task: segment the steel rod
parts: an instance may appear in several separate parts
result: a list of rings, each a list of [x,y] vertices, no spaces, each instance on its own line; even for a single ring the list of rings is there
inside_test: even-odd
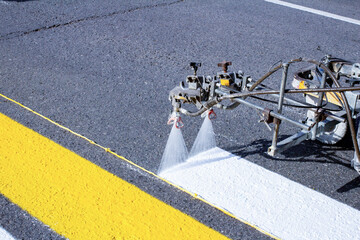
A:
[[[314,128],[312,130],[311,140],[315,140],[316,138],[318,125],[318,121],[315,116],[317,115],[315,113],[314,118],[315,123],[316,121]],[[319,98],[317,100],[316,106],[318,107],[322,105],[324,94],[324,92],[320,92],[319,94]],[[324,88],[325,87],[326,79],[326,75],[325,71],[322,75],[320,86],[320,88]]]
[[[281,114],[279,114],[273,111],[270,111],[270,116],[290,123],[301,128],[306,130],[310,130],[311,127],[302,123],[289,118]],[[249,102],[243,99],[236,98],[238,99],[234,99],[234,101],[238,102],[252,108],[257,109],[260,111],[264,111],[265,109],[265,108]]]
[[[284,65],[283,63],[283,71],[280,89],[278,105],[277,112],[279,114],[281,114],[284,100],[285,89],[287,80],[287,76],[289,64],[285,63]],[[274,131],[273,135],[272,144],[269,148],[268,150],[268,154],[271,156],[274,156],[276,152],[277,144],[278,140],[278,136],[280,127],[280,121],[275,121],[274,124]]]
[[[307,107],[307,110],[314,111],[312,112],[316,112],[319,110],[316,108],[310,108],[313,107],[312,105],[298,101],[294,99],[284,96],[284,98],[285,102],[302,107]],[[339,122],[346,122],[346,119],[342,117],[336,115],[328,111],[324,111],[323,113],[325,116],[335,120]],[[268,88],[265,86],[260,86],[262,87],[257,87],[256,90],[266,89],[271,90],[273,89]],[[279,94],[268,94],[273,97],[279,98]]]
[[[338,87],[336,88],[324,88],[304,89],[287,89],[286,88],[285,93],[309,93],[328,92],[340,92],[340,93],[348,91],[360,91],[360,87]],[[219,100],[231,99],[241,97],[246,97],[250,96],[263,95],[278,94],[281,92],[278,90],[269,90],[265,91],[259,91],[243,92],[225,95],[219,98]]]

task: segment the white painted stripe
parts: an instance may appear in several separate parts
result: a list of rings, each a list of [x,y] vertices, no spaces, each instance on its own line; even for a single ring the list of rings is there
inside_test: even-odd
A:
[[[355,209],[275,173],[219,148],[215,148],[189,159],[184,163],[164,172],[160,175],[173,183],[186,189],[218,207],[231,213],[236,217],[256,226],[263,230],[284,239],[360,239],[360,211]]]
[[[355,19],[346,17],[339,15],[323,11],[299,5],[286,2],[279,0],[266,0],[264,1],[268,2],[284,6],[300,10],[311,13],[339,20],[350,23],[358,25],[360,25],[360,20]]]
[[[4,229],[1,227],[0,228],[0,239],[3,240],[14,240],[16,239]]]

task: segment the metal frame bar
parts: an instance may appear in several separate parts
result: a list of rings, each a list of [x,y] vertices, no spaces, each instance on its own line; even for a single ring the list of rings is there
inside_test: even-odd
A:
[[[283,64],[283,71],[280,89],[278,105],[277,110],[278,113],[281,114],[284,101],[285,88],[286,86],[288,70],[289,65],[290,64],[287,63]],[[280,123],[282,123],[278,120],[276,121],[275,121],[273,138],[272,140],[272,144],[269,148],[268,150],[268,154],[271,156],[274,156],[276,152],[277,145],[278,139],[278,135],[280,127]]]
[[[282,120],[280,121],[285,121],[290,123],[305,130],[310,130],[311,126],[310,126],[289,118],[284,115],[272,111],[268,114],[273,117]],[[263,110],[264,112],[265,108],[258,105],[252,103],[246,100],[240,98],[236,98],[232,100],[234,101],[243,104],[247,106],[258,110],[262,112]],[[217,88],[216,93],[224,95],[228,94],[218,89]]]

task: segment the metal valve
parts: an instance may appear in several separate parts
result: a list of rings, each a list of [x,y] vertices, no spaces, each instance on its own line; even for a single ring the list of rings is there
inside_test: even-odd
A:
[[[192,67],[194,71],[194,75],[196,76],[197,75],[197,71],[200,66],[201,68],[201,63],[191,62],[190,63],[190,67]]]
[[[223,61],[223,62],[218,63],[218,67],[222,67],[223,72],[226,73],[227,73],[228,67],[228,66],[232,65],[232,62],[227,61]]]

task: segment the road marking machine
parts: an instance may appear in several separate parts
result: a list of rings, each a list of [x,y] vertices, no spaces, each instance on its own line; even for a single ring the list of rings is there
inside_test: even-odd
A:
[[[256,81],[241,71],[235,72],[228,71],[229,66],[233,63],[225,61],[217,65],[223,69],[214,76],[202,76],[196,74],[202,63],[189,63],[195,73],[186,77],[186,83],[182,81],[180,85],[170,91],[169,98],[172,104],[172,111],[168,123],[180,128],[184,125],[181,119],[181,114],[189,116],[198,116],[207,114],[210,119],[216,117],[214,109],[232,110],[240,105],[244,105],[260,112],[260,120],[271,130],[270,123],[272,126],[273,134],[272,143],[268,150],[268,154],[272,156],[306,140],[317,140],[325,144],[336,144],[342,141],[346,136],[350,136],[355,150],[354,157],[351,161],[352,166],[360,175],[360,152],[357,138],[359,105],[360,91],[360,63],[355,63],[327,55],[319,61],[303,58],[296,59],[274,66],[264,75]],[[281,141],[278,140],[280,126],[284,121],[298,127],[302,130]],[[306,118],[302,121],[293,120],[283,113],[283,106],[306,109]],[[282,71],[279,91],[267,86],[262,82],[278,71]],[[290,90],[286,88],[288,78],[289,66],[305,62],[311,66],[295,71]],[[274,102],[277,106],[271,109],[255,103],[250,100],[255,98],[261,101]],[[196,106],[195,110],[191,111],[185,108],[187,103]],[[303,94],[305,101],[297,100],[294,94]],[[231,101],[229,104],[224,104],[225,100]]]

